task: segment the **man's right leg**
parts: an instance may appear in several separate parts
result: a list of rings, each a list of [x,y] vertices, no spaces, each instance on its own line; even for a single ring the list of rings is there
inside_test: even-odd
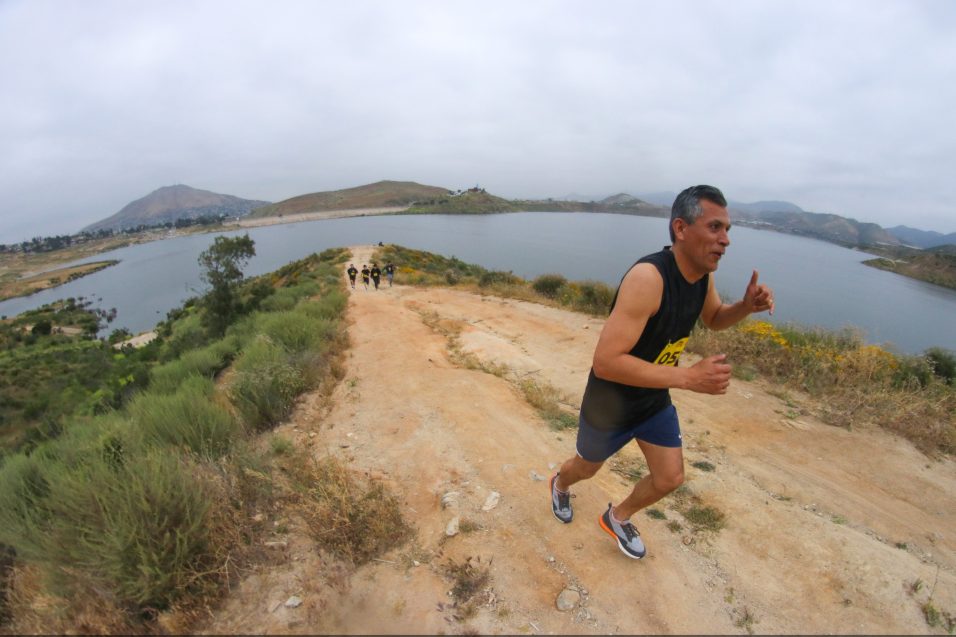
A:
[[[557,475],[556,486],[560,491],[567,492],[574,483],[593,477],[600,469],[605,462],[591,462],[584,459],[580,455],[575,455],[562,464]]]
[[[580,481],[591,477],[603,466],[603,462],[589,462],[576,455],[564,463],[559,470],[551,479],[550,484],[552,511],[556,518],[563,523],[570,523],[573,518],[573,512],[570,502],[571,495],[569,490],[570,486]]]

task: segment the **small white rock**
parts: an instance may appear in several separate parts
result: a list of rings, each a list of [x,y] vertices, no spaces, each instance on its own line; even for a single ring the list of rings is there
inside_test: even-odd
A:
[[[445,532],[446,536],[451,537],[456,536],[459,532],[460,520],[460,516],[454,516],[448,523],[446,527]]]
[[[489,511],[493,509],[498,505],[500,499],[500,495],[497,491],[492,491],[486,499],[484,504],[482,508],[483,511]]]
[[[286,601],[284,605],[288,608],[295,608],[299,607],[303,603],[301,598],[297,596],[292,596]]]

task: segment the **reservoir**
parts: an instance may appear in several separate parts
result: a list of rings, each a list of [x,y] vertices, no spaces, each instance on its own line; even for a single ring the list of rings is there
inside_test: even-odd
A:
[[[616,287],[623,273],[639,258],[668,244],[668,219],[600,213],[524,213],[485,215],[405,215],[358,217],[274,225],[220,233],[231,237],[248,233],[255,242],[256,255],[244,270],[247,277],[265,273],[325,248],[384,242],[455,257],[491,269],[510,271],[529,280],[543,273],[559,273],[572,280],[594,279]],[[773,287],[777,304],[774,316],[759,315],[773,322],[835,329],[858,328],[867,342],[883,345],[902,353],[918,353],[935,345],[956,351],[956,291],[862,265],[870,255],[812,239],[736,226],[730,232],[731,244],[715,276],[717,288],[725,302],[740,299],[753,269],[758,270],[760,281]],[[51,290],[0,302],[0,315],[12,316],[62,298],[84,296],[101,309],[117,308],[117,318],[104,332],[123,327],[137,333],[151,329],[173,308],[204,291],[197,256],[211,245],[216,234],[200,234],[129,246],[76,262],[118,259],[119,264]]]

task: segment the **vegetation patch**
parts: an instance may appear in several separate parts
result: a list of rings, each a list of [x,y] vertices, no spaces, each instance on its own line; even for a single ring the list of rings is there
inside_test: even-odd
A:
[[[769,381],[804,391],[824,405],[818,415],[827,423],[847,428],[876,424],[908,439],[926,453],[956,453],[956,389],[953,378],[956,373],[956,354],[940,348],[933,348],[919,356],[898,355],[878,346],[865,344],[861,336],[853,330],[834,332],[803,328],[791,325],[779,326],[764,321],[748,320],[732,328],[718,332],[697,328],[690,341],[688,348],[704,357],[723,352],[737,365],[751,366]],[[801,413],[785,394],[783,398],[790,408],[784,415],[792,419]]]
[[[157,330],[159,337],[145,348],[117,350],[94,338],[101,317],[75,302],[44,308],[40,314],[3,323],[3,357],[18,364],[4,366],[3,373],[37,380],[34,390],[12,401],[3,424],[22,423],[27,433],[0,461],[0,550],[13,557],[13,566],[3,564],[5,605],[11,630],[34,632],[156,632],[150,622],[162,609],[200,607],[219,594],[236,569],[253,558],[254,537],[265,531],[259,521],[290,493],[273,464],[292,458],[291,444],[272,442],[270,454],[250,452],[250,432],[278,420],[248,418],[254,427],[242,427],[256,404],[248,395],[217,386],[218,375],[232,364],[231,377],[252,377],[267,385],[279,376],[281,400],[294,400],[294,393],[337,379],[336,357],[345,343],[339,319],[344,305],[338,268],[345,251],[334,249],[287,266],[276,273],[235,285],[230,323],[223,329],[202,319],[211,306],[193,300],[169,314]],[[373,504],[389,502],[381,486],[345,488],[334,467],[322,465],[310,474],[313,489],[317,477],[349,490],[358,505],[391,525],[396,519]],[[77,338],[51,331],[25,332],[20,322],[47,316],[51,324],[83,320],[92,326]],[[49,389],[60,401],[44,423],[31,425],[29,403]],[[302,289],[281,294],[295,303],[272,314],[261,309],[264,300],[286,286]],[[324,500],[314,498],[310,511],[323,504],[324,520],[341,522]],[[354,560],[382,547],[378,544],[347,549]],[[362,510],[345,515],[374,530],[376,519],[362,520]],[[275,370],[287,368],[297,372],[293,383]],[[283,402],[269,416],[288,407]]]
[[[452,581],[451,595],[454,601],[455,617],[459,621],[472,617],[483,600],[482,596],[487,593],[491,579],[490,570],[490,563],[482,564],[480,557],[474,558],[470,556],[463,561],[459,563],[449,558],[444,567],[445,576]]]
[[[614,289],[599,281],[568,281],[560,274],[544,274],[529,282],[509,272],[489,270],[477,265],[466,263],[454,257],[445,257],[392,244],[377,249],[372,259],[378,262],[391,262],[396,265],[398,272],[396,280],[413,285],[459,287],[479,293],[530,301],[567,308],[597,316],[607,316],[614,293]]]
[[[367,563],[374,557],[403,544],[412,537],[412,529],[402,517],[400,501],[387,490],[382,483],[360,477],[340,460],[329,456],[319,460],[299,459],[298,465],[292,469],[293,487],[297,494],[295,506],[302,515],[318,545],[355,565]]]
[[[716,532],[725,527],[726,523],[725,514],[715,507],[702,505],[698,504],[694,504],[681,512],[685,519],[692,527],[696,531],[705,531]]]

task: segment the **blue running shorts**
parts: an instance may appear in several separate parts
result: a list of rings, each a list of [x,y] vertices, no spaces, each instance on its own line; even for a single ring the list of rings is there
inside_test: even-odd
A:
[[[682,447],[682,441],[677,413],[674,405],[669,405],[645,420],[638,423],[630,429],[607,431],[600,430],[592,427],[580,416],[577,440],[577,453],[585,460],[592,462],[603,462],[622,448],[629,442],[634,439],[665,447]]]

